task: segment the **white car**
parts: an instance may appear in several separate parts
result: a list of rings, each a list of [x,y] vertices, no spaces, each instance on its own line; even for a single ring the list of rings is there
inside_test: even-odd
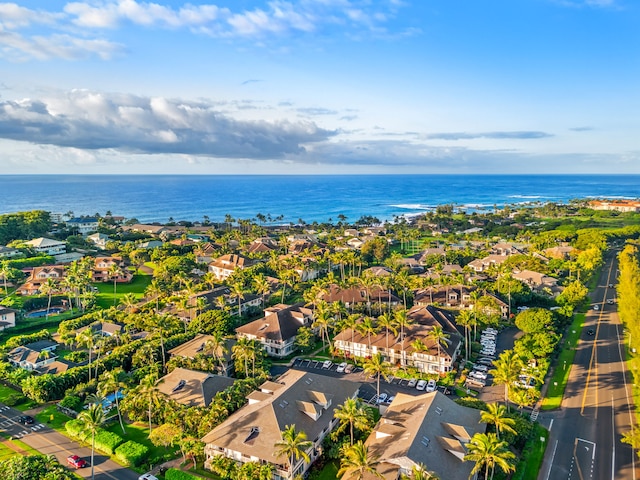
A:
[[[147,473],[140,475],[138,478],[138,480],[157,480],[159,479],[155,476],[149,473]]]
[[[418,380],[416,379],[410,379],[408,382],[407,386],[411,388],[415,387],[417,383]]]
[[[489,368],[487,365],[481,365],[476,364],[478,365],[474,365],[473,370],[475,370],[483,372],[487,372]]]
[[[381,393],[376,400],[376,404],[377,402],[378,404],[386,402],[388,398],[388,395],[385,393]]]
[[[594,305],[593,309],[597,311],[599,310],[599,305]]]
[[[485,380],[487,379],[487,374],[479,371],[473,371],[469,373],[469,376],[476,379]]]
[[[417,382],[416,389],[421,391],[425,389],[427,385],[427,381],[423,380],[420,380]]]
[[[336,370],[336,372],[340,373],[344,373],[348,364],[345,362],[343,362],[339,364]]]
[[[322,369],[330,369],[333,364],[331,361],[327,360],[328,361],[324,361],[322,365]]]
[[[430,379],[427,384],[426,388],[426,392],[432,392],[436,390],[437,385],[435,380],[431,379]]]

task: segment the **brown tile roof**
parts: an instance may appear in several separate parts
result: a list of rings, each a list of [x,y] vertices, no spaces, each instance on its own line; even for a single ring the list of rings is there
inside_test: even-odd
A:
[[[183,405],[204,407],[209,405],[217,392],[225,389],[233,384],[234,380],[231,378],[183,368],[177,368],[157,381],[157,389],[162,393],[171,399]]]
[[[297,334],[299,328],[303,326],[309,326],[312,322],[312,310],[304,307],[300,304],[290,305],[279,304],[264,310],[265,314],[263,318],[254,321],[235,329],[237,333],[275,341],[285,341],[291,338]]]
[[[480,423],[480,411],[458,405],[439,392],[433,392],[416,396],[399,393],[383,415],[365,443],[372,455],[379,456],[382,463],[380,469],[386,478],[397,478],[391,475],[393,471],[397,474],[401,464],[409,467],[421,463],[427,465],[428,469],[449,480],[467,480],[473,466],[473,462],[463,462],[462,458],[466,452],[465,444],[474,433],[484,431],[486,426]]]
[[[271,463],[284,466],[288,465],[288,459],[277,458],[274,453],[274,445],[282,440],[281,432],[289,425],[295,425],[296,430],[305,432],[309,440],[313,441],[319,437],[332,421],[335,409],[348,398],[355,396],[360,385],[347,380],[291,369],[278,378],[276,382],[268,382],[264,385],[267,390],[257,395],[250,395],[250,402],[201,439],[208,445],[223,449],[240,452],[245,456],[252,457]],[[321,408],[319,418],[314,420],[305,407],[303,412],[296,402],[313,403],[318,406],[314,399],[316,394],[323,394],[332,401],[327,409]]]

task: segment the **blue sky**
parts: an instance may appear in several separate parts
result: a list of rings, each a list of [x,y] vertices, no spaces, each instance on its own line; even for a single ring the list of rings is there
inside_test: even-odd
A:
[[[0,173],[249,173],[253,174],[358,173],[640,173],[640,14],[637,0],[326,0],[181,2],[24,0],[19,3],[0,3]]]

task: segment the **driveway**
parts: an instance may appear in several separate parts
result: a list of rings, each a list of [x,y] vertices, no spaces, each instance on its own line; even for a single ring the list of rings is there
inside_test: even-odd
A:
[[[67,465],[66,459],[69,455],[76,454],[90,463],[91,449],[80,445],[45,425],[37,422],[26,426],[18,422],[18,418],[25,414],[0,403],[0,428],[12,438],[16,438],[45,455],[53,454],[62,465]],[[139,474],[121,466],[104,455],[97,454],[94,456],[95,474],[95,480],[138,480]],[[73,470],[82,478],[91,478],[91,468]]]

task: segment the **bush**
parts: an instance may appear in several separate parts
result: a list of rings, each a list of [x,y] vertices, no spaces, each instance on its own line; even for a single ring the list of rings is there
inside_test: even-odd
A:
[[[83,402],[79,396],[71,394],[72,395],[66,395],[60,403],[60,406],[69,409],[79,412],[82,410]]]
[[[12,393],[5,397],[4,396],[3,403],[6,405],[11,407],[22,404],[23,403],[27,400],[25,396],[21,394],[16,392],[17,393]]]
[[[140,464],[144,458],[148,455],[149,449],[145,446],[133,441],[128,441],[117,447],[115,451],[116,458],[127,466],[136,466]]]
[[[199,480],[200,477],[195,476],[183,471],[173,468],[169,468],[165,473],[165,480]]]
[[[115,452],[116,448],[125,441],[118,435],[114,433],[104,430],[99,430],[95,437],[95,448],[107,454],[111,455]]]
[[[487,410],[486,404],[484,401],[471,397],[460,398],[455,400],[456,403],[462,406],[473,408],[480,410]]]
[[[78,420],[70,420],[65,423],[65,428],[68,434],[72,437],[80,439],[85,441],[86,437],[85,430],[83,424]]]

